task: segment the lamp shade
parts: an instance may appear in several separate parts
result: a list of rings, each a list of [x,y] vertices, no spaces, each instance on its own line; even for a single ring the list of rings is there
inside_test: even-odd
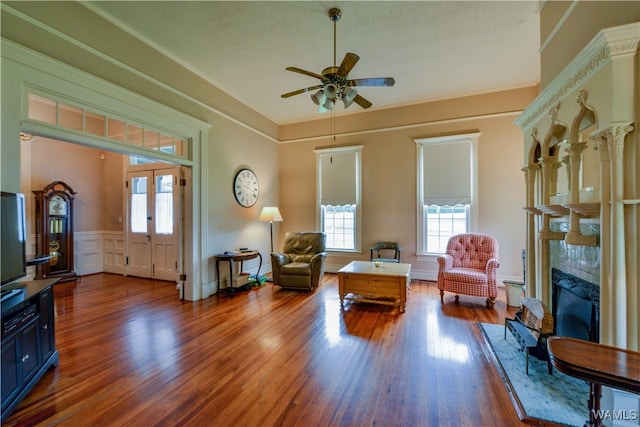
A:
[[[331,83],[328,84],[324,86],[324,95],[328,98],[332,99],[336,98],[337,94],[338,94],[338,90],[337,86]]]
[[[311,98],[316,105],[322,105],[325,101],[326,98],[324,94],[323,90],[318,90],[316,93],[311,95]]]
[[[344,91],[343,98],[342,98],[345,108],[347,108],[351,105],[352,105],[353,101],[357,95],[357,90],[352,87],[347,87]]]
[[[284,221],[279,211],[278,207],[263,207],[258,220],[264,222],[277,222]]]

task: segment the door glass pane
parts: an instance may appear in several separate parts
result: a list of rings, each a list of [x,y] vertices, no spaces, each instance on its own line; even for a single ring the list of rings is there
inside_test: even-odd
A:
[[[135,233],[147,233],[147,219],[148,215],[147,208],[147,191],[148,185],[146,177],[134,177],[131,182],[132,187],[131,190],[131,231]]]
[[[156,201],[155,205],[156,209],[155,215],[156,221],[155,220],[156,234],[162,234],[169,235],[173,233],[173,175],[162,175],[160,176],[156,176]]]

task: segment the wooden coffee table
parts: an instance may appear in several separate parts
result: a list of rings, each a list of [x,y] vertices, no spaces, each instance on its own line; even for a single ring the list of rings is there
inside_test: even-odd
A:
[[[399,305],[401,313],[405,311],[410,284],[410,273],[411,265],[403,263],[382,263],[378,266],[372,262],[364,261],[353,261],[338,271],[340,301],[343,306],[345,299],[356,301],[389,305]]]

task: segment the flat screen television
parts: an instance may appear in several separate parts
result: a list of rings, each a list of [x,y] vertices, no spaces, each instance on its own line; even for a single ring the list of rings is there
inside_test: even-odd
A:
[[[0,255],[1,261],[0,266],[1,286],[10,283],[22,277],[26,276],[26,241],[25,218],[25,209],[24,194],[7,192],[1,191],[1,208],[0,215],[1,231],[0,238],[1,242],[0,251]]]

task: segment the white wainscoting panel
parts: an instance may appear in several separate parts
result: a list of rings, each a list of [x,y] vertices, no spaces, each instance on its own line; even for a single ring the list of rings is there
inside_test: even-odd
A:
[[[126,270],[125,245],[124,232],[104,232],[103,235],[104,242],[103,249],[104,247],[103,261],[104,259],[103,271],[106,272],[118,274],[125,274]]]
[[[103,236],[101,231],[91,231],[89,232],[74,232],[74,270],[79,275],[86,275],[98,273],[103,271]]]

